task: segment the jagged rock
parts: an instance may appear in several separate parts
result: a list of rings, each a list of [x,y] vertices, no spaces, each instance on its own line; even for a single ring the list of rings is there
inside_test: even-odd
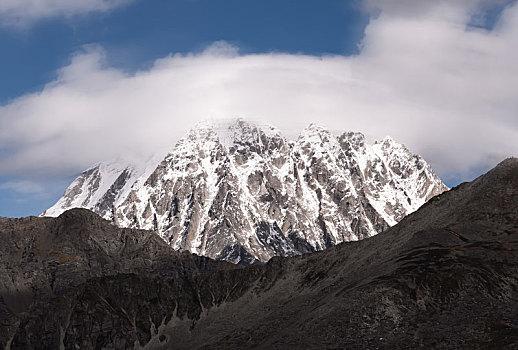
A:
[[[0,343],[13,349],[74,348],[212,349],[361,348],[412,348],[515,349],[518,345],[518,178],[518,159],[508,159],[484,176],[435,197],[417,211],[383,233],[361,241],[342,243],[321,252],[288,258],[273,257],[267,264],[242,267],[174,251],[150,232],[117,228],[84,210],[69,211],[57,218],[0,219],[0,253],[0,315]],[[27,289],[11,290],[9,303],[5,286],[11,286],[14,281]],[[62,249],[67,255],[66,260],[56,256]],[[37,291],[27,300],[24,291]],[[62,281],[71,281],[64,288]]]
[[[228,122],[205,122],[197,125],[175,145],[171,152],[159,162],[157,157],[145,165],[131,166],[121,161],[101,164],[83,173],[73,182],[59,201],[42,215],[55,216],[72,207],[83,207],[91,209],[120,226],[154,230],[175,249],[182,249],[208,257],[230,259],[234,262],[248,261],[248,255],[263,263],[274,256],[290,256],[311,251],[321,250],[345,241],[352,241],[372,236],[387,229],[418,208],[429,199],[447,188],[424,160],[390,138],[370,146],[361,133],[345,133],[337,138],[326,130],[313,124],[304,130],[296,141],[288,141],[273,127],[251,123],[240,119]],[[240,247],[239,252],[221,254],[227,247]],[[277,238],[265,241],[265,236]]]

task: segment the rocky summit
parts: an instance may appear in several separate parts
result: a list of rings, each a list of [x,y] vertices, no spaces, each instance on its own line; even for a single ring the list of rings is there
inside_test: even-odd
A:
[[[98,164],[78,176],[55,205],[44,212],[44,216],[56,216],[73,207],[88,208],[121,227],[138,228],[155,231],[172,247],[212,258],[245,264],[268,261],[273,256],[285,257],[322,250],[342,242],[354,241],[373,236],[396,224],[404,217],[447,188],[423,159],[389,137],[370,145],[361,133],[344,133],[338,137],[315,125],[308,126],[295,141],[289,141],[273,126],[238,120],[199,123],[164,157],[155,157],[146,164],[129,164],[121,160]]]
[[[118,228],[87,210],[75,209],[53,218],[0,219],[0,344],[9,349],[244,349],[323,349],[361,348],[376,349],[439,348],[444,349],[517,349],[518,343],[518,159],[507,159],[485,175],[435,197],[395,226],[376,236],[359,241],[342,243],[320,252],[287,258],[275,257],[265,264],[243,267],[175,251],[152,232]]]

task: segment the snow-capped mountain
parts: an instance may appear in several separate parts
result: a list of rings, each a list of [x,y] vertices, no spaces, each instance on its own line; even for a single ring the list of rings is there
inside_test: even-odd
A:
[[[134,165],[121,161],[102,163],[82,173],[69,187],[61,199],[42,215],[56,216],[68,209],[78,207],[88,208],[122,227],[134,227],[154,230],[176,249],[185,249],[197,254],[235,262],[250,263],[256,260],[266,261],[274,255],[289,256],[323,249],[345,241],[357,240],[372,236],[399,222],[404,216],[416,210],[429,199],[448,189],[423,159],[388,137],[370,146],[361,133],[345,133],[337,137],[317,125],[309,125],[295,141],[288,141],[275,127],[238,120],[198,123],[164,158],[156,157],[144,164]]]

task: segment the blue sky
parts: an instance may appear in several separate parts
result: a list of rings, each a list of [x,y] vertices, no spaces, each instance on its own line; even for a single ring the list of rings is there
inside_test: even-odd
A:
[[[86,0],[68,1],[57,0],[31,1],[5,0],[4,11],[0,13],[0,216],[37,215],[54,203],[77,174],[96,162],[125,153],[143,155],[163,147],[168,148],[199,118],[237,116],[261,118],[294,135],[310,122],[316,122],[335,130],[363,131],[371,142],[388,134],[425,157],[449,186],[474,178],[507,156],[516,155],[518,150],[518,102],[514,92],[518,90],[516,60],[518,56],[518,7],[515,1],[475,1],[354,0],[350,1],[268,0]]]
[[[0,27],[0,46],[3,52],[0,60],[0,74],[4,82],[0,87],[0,102],[4,103],[25,93],[39,90],[55,76],[57,70],[68,62],[71,55],[84,45],[93,44],[101,45],[107,52],[109,65],[131,71],[145,68],[152,64],[154,60],[169,54],[201,51],[213,42],[221,40],[237,45],[242,53],[257,53],[275,51],[311,54],[355,54],[369,18],[357,1],[326,0],[324,7],[316,0],[286,0],[282,1],[264,0],[225,0],[221,1],[205,0],[144,1],[140,0],[104,13],[84,14],[69,18],[42,19],[23,28]]]

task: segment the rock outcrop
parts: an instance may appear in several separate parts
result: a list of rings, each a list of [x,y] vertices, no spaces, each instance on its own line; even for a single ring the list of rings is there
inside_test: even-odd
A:
[[[291,256],[306,252],[322,250],[342,242],[359,240],[382,232],[447,188],[424,160],[390,138],[369,146],[361,133],[346,133],[336,137],[323,128],[313,125],[308,126],[296,141],[289,141],[275,128],[239,120],[223,123],[200,123],[178,142],[169,154],[160,162],[156,158],[145,165],[130,166],[120,161],[101,164],[81,174],[70,186],[56,205],[46,211],[43,215],[55,216],[70,208],[81,207],[90,209],[121,227],[141,228],[155,231],[174,248],[186,250],[200,255],[239,263],[264,262],[275,256]]]
[[[323,251],[289,258],[274,257],[268,263],[244,268],[185,253],[176,252],[150,232],[117,228],[83,209],[70,211],[57,218],[1,219],[0,308],[0,343],[11,349],[75,348],[220,349],[418,348],[513,349],[518,345],[518,186],[518,159],[508,159],[484,176],[437,196],[393,227],[378,235],[364,240],[339,244]]]

